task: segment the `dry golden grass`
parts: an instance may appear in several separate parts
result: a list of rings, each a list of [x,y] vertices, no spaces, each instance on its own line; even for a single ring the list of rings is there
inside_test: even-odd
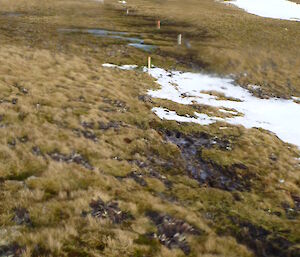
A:
[[[152,103],[140,101],[137,96],[145,94],[147,89],[157,87],[149,76],[139,71],[124,71],[102,68],[101,64],[105,62],[143,64],[147,58],[146,54],[119,42],[85,35],[60,33],[57,29],[73,27],[92,28],[103,28],[136,32],[139,26],[125,24],[129,21],[143,22],[143,18],[134,15],[128,19],[110,5],[103,5],[94,1],[65,0],[39,1],[1,1],[0,23],[0,63],[1,117],[0,130],[0,255],[5,247],[16,241],[23,250],[22,256],[182,256],[183,252],[178,249],[169,249],[155,240],[147,239],[144,235],[158,230],[146,215],[147,211],[152,210],[181,219],[195,226],[202,232],[200,236],[188,236],[187,240],[191,248],[191,256],[255,256],[254,252],[239,240],[240,227],[229,218],[236,217],[281,236],[297,247],[299,218],[289,219],[281,203],[296,208],[290,194],[300,195],[298,149],[281,141],[272,134],[256,129],[247,130],[241,127],[229,126],[227,130],[219,131],[219,123],[211,126],[184,125],[161,121],[151,112]],[[248,168],[247,172],[256,175],[251,191],[231,192],[207,186],[201,186],[187,175],[182,165],[183,161],[178,146],[164,140],[163,130],[174,130],[191,135],[203,132],[222,138],[230,138],[233,147],[232,151],[225,151],[215,147],[202,150],[202,158],[223,167],[237,163],[244,163]],[[244,16],[263,24],[257,19],[210,1],[203,1],[204,17],[196,19],[196,15],[190,15],[189,28],[195,27],[195,43],[199,24],[209,24],[218,28]],[[83,217],[82,212],[90,210],[89,203],[99,197],[105,202],[116,200],[121,210],[130,212],[134,219],[115,225],[108,219],[98,219],[91,216]],[[243,44],[239,42],[216,63],[208,68],[221,72],[234,72],[229,68],[222,68],[227,59],[236,60],[240,59],[249,66],[256,67],[256,62],[247,63],[249,56],[241,51]],[[142,186],[131,178],[121,178],[134,171],[146,174],[152,169],[156,170],[174,184],[170,188],[157,178],[144,176],[148,186]],[[53,151],[68,155],[74,152],[81,154],[94,169],[90,170],[81,164],[54,161],[50,156]],[[211,45],[212,39],[205,41],[208,46],[199,46],[197,54],[203,53],[203,49],[214,49],[202,58],[216,57],[217,44],[224,44],[228,29],[216,31],[215,46]],[[175,65],[173,49],[167,57],[165,52],[152,54],[154,61],[165,66]],[[24,207],[29,213],[31,224],[16,224],[14,209]],[[178,22],[177,10],[191,7],[179,5],[175,1],[177,7],[168,14],[164,5],[162,15]],[[99,129],[98,123],[118,122],[119,128]],[[289,56],[298,52],[292,47],[275,62],[285,62]],[[220,24],[212,22],[213,18],[218,21],[223,10],[231,14]],[[144,12],[152,16],[157,7],[154,3],[149,6],[145,5]],[[142,33],[147,38],[155,29],[145,27]],[[94,122],[94,128],[83,128],[82,122]],[[85,131],[92,131],[94,141],[84,136]],[[151,40],[158,42],[164,38],[163,32]],[[141,168],[136,162],[151,162],[146,168]],[[293,69],[283,68],[283,74],[294,74]],[[173,40],[168,36],[165,43],[169,47]],[[183,106],[173,105],[173,109],[183,110]],[[279,86],[274,92],[285,93]],[[270,155],[276,155],[277,161],[270,160]],[[277,27],[294,25],[280,23]],[[277,179],[284,179],[285,183],[279,184]],[[276,23],[266,22],[270,28]],[[18,12],[21,16],[8,16]],[[236,72],[244,65],[237,65]],[[276,210],[281,216],[273,215]],[[165,162],[172,168],[164,167]],[[171,104],[161,100],[164,105]],[[179,68],[185,64],[176,64]],[[292,45],[290,37],[287,42]],[[263,61],[258,57],[257,62]],[[264,46],[262,52],[266,54]]]

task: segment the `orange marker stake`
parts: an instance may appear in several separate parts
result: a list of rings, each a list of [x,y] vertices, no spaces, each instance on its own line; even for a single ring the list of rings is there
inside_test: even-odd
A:
[[[160,20],[158,20],[157,23],[157,29],[160,29]]]

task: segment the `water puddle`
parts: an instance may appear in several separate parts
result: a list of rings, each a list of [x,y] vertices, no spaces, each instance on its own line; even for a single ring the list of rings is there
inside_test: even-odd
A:
[[[138,49],[140,49],[147,52],[151,52],[155,50],[157,47],[153,45],[149,45],[141,43],[131,43],[127,45],[134,47]]]
[[[20,13],[11,12],[7,12],[5,13],[1,13],[1,16],[10,17],[20,17],[24,15]]]
[[[244,10],[249,13],[263,17],[278,19],[296,21],[300,21],[300,4],[285,0],[234,0],[230,1],[225,2],[236,6]]]
[[[102,37],[109,38],[126,41],[129,42],[128,45],[144,51],[149,52],[154,51],[157,47],[154,45],[145,44],[143,39],[142,39],[135,37],[130,37],[130,34],[126,32],[111,31],[102,29],[60,29],[59,32],[68,33],[80,33],[91,34],[97,37]]]
[[[220,110],[231,110],[233,116],[225,118],[223,117],[210,116],[204,113],[195,112],[193,116],[185,115],[178,115],[175,111],[171,111],[165,108],[159,107],[152,108],[156,115],[162,119],[173,120],[180,122],[191,122],[203,125],[207,125],[218,122],[224,122],[235,125],[242,125],[247,128],[258,127],[273,132],[282,140],[296,145],[300,148],[300,104],[296,103],[293,99],[289,100],[275,98],[265,99],[261,99],[254,96],[247,90],[235,84],[233,80],[229,78],[222,78],[215,76],[200,73],[196,73],[176,71],[169,71],[159,68],[152,68],[149,73],[161,87],[159,90],[151,90],[147,93],[152,97],[169,100],[181,104],[188,105],[197,104],[216,107]],[[143,72],[149,72],[145,67]]]

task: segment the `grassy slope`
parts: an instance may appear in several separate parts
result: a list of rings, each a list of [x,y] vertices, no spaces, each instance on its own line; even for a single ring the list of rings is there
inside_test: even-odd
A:
[[[227,6],[216,1],[204,0],[193,0],[181,1],[177,0],[155,1],[144,1],[134,0],[129,3],[133,8],[137,8],[139,13],[159,17],[162,21],[162,28],[168,25],[168,20],[176,21],[175,28],[178,32],[183,34],[183,39],[189,40],[192,46],[191,50],[194,60],[204,64],[204,69],[223,74],[236,74],[238,82],[244,85],[251,84],[256,84],[261,86],[265,94],[283,96],[287,97],[300,94],[300,81],[298,69],[300,64],[298,58],[300,54],[299,47],[300,37],[298,32],[299,28],[299,22],[282,21],[271,19],[266,19],[249,14],[231,6]],[[174,52],[174,48],[170,49],[165,50],[169,52]],[[179,54],[177,48],[175,54]]]
[[[1,1],[2,14],[0,18],[0,61],[5,64],[0,67],[0,82],[2,101],[0,105],[1,122],[0,135],[1,144],[0,157],[0,246],[7,246],[16,241],[25,251],[24,256],[183,256],[179,249],[170,250],[154,240],[147,239],[143,234],[155,231],[155,226],[145,215],[147,210],[155,210],[185,220],[202,231],[202,236],[189,236],[188,241],[192,248],[191,256],[253,256],[253,247],[247,248],[247,228],[240,225],[236,220],[262,227],[271,232],[269,241],[280,236],[293,244],[287,248],[291,252],[299,243],[299,216],[287,212],[287,205],[296,208],[290,194],[300,195],[299,166],[295,159],[299,154],[298,150],[280,141],[272,134],[255,129],[246,130],[241,127],[231,127],[225,132],[218,129],[218,124],[207,127],[188,125],[183,126],[172,122],[162,122],[150,112],[155,103],[140,101],[137,97],[156,85],[146,74],[132,71],[128,72],[101,68],[101,64],[106,62],[143,64],[146,54],[118,42],[79,34],[65,34],[56,32],[58,28],[75,27],[91,28],[96,27],[136,32],[142,22],[147,23],[142,34],[155,42],[163,41],[167,47],[160,54],[152,55],[156,63],[184,68],[188,52],[183,54],[183,63],[176,64],[171,47],[174,33],[165,38],[163,28],[155,38],[149,38],[158,31],[150,27],[156,17],[145,18],[136,14],[129,18],[116,9],[90,1]],[[229,140],[232,147],[230,151],[215,147],[202,150],[200,157],[223,168],[241,162],[249,168],[241,171],[240,180],[250,174],[253,178],[250,191],[230,192],[208,186],[200,186],[192,179],[187,176],[179,148],[164,140],[163,133],[166,129],[190,135],[201,132]],[[88,211],[90,201],[100,196],[104,201],[116,200],[122,210],[130,211],[134,219],[121,224],[113,224],[107,219],[97,219],[90,216],[82,218],[82,211]],[[48,155],[55,151],[68,155],[74,151],[81,154],[95,169],[90,170],[79,164],[53,161]],[[213,57],[229,33],[225,33],[216,40],[208,39],[192,53],[202,53],[205,48],[213,49],[212,53],[202,58]],[[27,208],[31,220],[30,224],[16,225],[14,209],[19,207]],[[237,60],[243,56],[242,49],[238,48],[238,54],[233,56],[228,52],[218,66],[208,65],[209,69],[215,69],[220,72],[229,72],[223,66],[227,59]],[[133,171],[142,172],[148,185],[142,187],[131,178],[119,179]],[[154,168],[174,184],[169,189],[161,180],[146,175]],[[120,122],[119,129],[99,129],[97,122]],[[239,19],[238,13],[225,8],[229,12],[233,12],[234,16],[225,17],[226,25],[234,18]],[[87,130],[96,136],[96,142],[84,136]],[[96,123],[93,128],[84,128],[83,121]],[[278,61],[288,57],[293,52],[278,56]],[[22,13],[17,17],[7,16],[8,13]],[[188,22],[191,29],[198,20]],[[277,26],[291,26],[291,32],[293,24],[286,23]],[[143,169],[138,162],[148,163]],[[41,155],[32,149],[40,148]],[[207,18],[211,6],[207,4]],[[279,178],[286,181],[282,184],[278,183]],[[291,45],[294,39],[286,39]],[[287,69],[282,72],[294,74]],[[279,87],[277,92],[286,92]],[[182,106],[172,106],[180,110]],[[217,22],[214,26],[222,28]],[[214,41],[217,46],[209,45]]]

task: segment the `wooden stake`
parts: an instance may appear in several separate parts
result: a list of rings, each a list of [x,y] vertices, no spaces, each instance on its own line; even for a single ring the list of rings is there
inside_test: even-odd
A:
[[[151,58],[149,55],[148,60],[148,72],[150,75],[151,65]]]
[[[158,20],[157,23],[157,29],[160,29],[160,20]]]
[[[178,45],[181,45],[182,41],[182,34],[179,34],[177,40]]]

